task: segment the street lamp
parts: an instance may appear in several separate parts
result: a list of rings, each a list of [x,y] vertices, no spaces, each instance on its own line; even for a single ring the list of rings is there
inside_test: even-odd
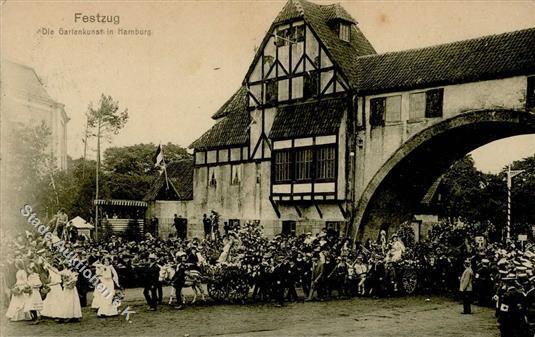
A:
[[[525,170],[511,170],[511,165],[508,166],[507,177],[507,194],[508,192],[507,199],[507,242],[511,241],[510,240],[511,222],[511,197],[512,179],[517,175],[523,172]]]

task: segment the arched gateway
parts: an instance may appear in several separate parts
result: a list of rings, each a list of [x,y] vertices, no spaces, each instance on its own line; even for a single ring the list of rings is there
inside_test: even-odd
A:
[[[150,216],[159,217],[161,226],[169,226],[175,213],[187,218],[191,235],[203,235],[202,214],[217,210],[222,228],[239,225],[247,221],[261,221],[266,235],[317,233],[325,227],[353,237],[373,234],[383,223],[395,225],[407,217],[414,205],[433,181],[455,159],[486,142],[513,135],[534,132],[531,115],[524,112],[535,108],[535,28],[416,49],[378,54],[361,30],[358,21],[339,5],[318,4],[304,0],[289,0],[274,20],[258,49],[239,89],[213,116],[214,125],[191,144],[193,158],[169,171],[169,182],[162,176],[147,196]]]
[[[375,237],[380,228],[385,224],[396,226],[405,221],[410,221],[425,194],[436,179],[456,160],[473,150],[489,142],[511,136],[535,133],[535,113],[519,110],[497,109],[484,109],[467,111],[433,125],[415,134],[398,148],[375,173],[362,193],[356,208],[355,222],[357,226],[357,237]]]

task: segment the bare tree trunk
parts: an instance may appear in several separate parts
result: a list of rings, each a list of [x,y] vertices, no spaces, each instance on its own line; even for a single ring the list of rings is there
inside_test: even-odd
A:
[[[96,190],[95,201],[98,200],[99,198],[99,181],[100,159],[100,148],[101,126],[101,117],[99,116],[98,124],[97,129],[97,153],[96,174]],[[95,203],[95,239],[98,239],[98,225],[99,223],[98,204]]]
[[[89,115],[87,115],[86,122],[86,126],[84,138],[84,146],[83,159],[82,174],[82,178],[85,179],[85,167],[87,152],[88,130],[89,132]]]

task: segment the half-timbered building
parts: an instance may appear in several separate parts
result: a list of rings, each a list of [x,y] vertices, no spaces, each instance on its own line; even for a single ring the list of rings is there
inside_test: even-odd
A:
[[[535,29],[400,52],[378,54],[359,28],[358,22],[339,5],[321,5],[303,0],[289,0],[273,22],[254,57],[241,86],[213,116],[216,123],[190,146],[194,151],[192,199],[158,206],[157,216],[168,219],[183,208],[193,228],[201,231],[202,214],[217,211],[225,222],[240,222],[260,219],[266,234],[316,232],[325,227],[345,232],[354,223],[353,233],[367,220],[369,200],[375,202],[374,210],[384,208],[387,203],[376,199],[378,188],[393,170],[392,158],[403,157],[412,150],[404,150],[404,146],[419,138],[419,133],[438,125],[433,136],[446,129],[439,127],[441,123],[469,110],[496,107],[516,109],[534,100],[529,93],[529,75],[535,74]],[[433,175],[422,175],[422,187],[428,188],[439,174],[433,167]],[[419,203],[428,189],[421,188],[410,195]],[[463,146],[450,159],[471,148]],[[468,144],[478,146],[485,143],[486,138]],[[413,183],[406,190],[418,185],[418,178],[411,177]],[[522,133],[525,129],[515,128],[515,132]],[[396,203],[387,205],[396,209]]]

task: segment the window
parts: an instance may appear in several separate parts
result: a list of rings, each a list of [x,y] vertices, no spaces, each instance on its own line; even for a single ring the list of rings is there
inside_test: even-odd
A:
[[[425,93],[416,93],[414,94],[410,94],[409,99],[409,120],[418,120],[425,117],[425,112],[426,106],[425,99],[426,101]]]
[[[325,179],[330,180],[335,178],[335,165],[336,153],[335,155],[336,147],[334,146],[329,146],[327,147],[322,147],[317,149],[316,156],[317,163],[316,166],[316,176],[315,174],[316,179]]]
[[[287,236],[295,236],[296,232],[296,221],[282,221],[282,230],[281,234]]]
[[[256,180],[256,184],[260,184],[261,182],[261,164],[258,162],[256,162],[255,165]]]
[[[277,47],[287,46],[293,43],[303,42],[305,38],[305,29],[304,25],[298,25],[298,26],[283,28],[279,28],[276,33],[277,37],[275,43]]]
[[[350,40],[350,25],[346,23],[340,23],[339,30],[339,38],[344,41],[349,42]]]
[[[436,89],[430,90],[426,92],[426,104],[425,117],[430,118],[438,117],[442,117],[443,97],[443,88]]]
[[[299,25],[294,27],[294,41],[297,42],[303,42],[305,39],[305,26],[303,25]]]
[[[379,98],[375,98],[370,100],[370,124],[372,127],[379,126],[384,126],[385,111],[386,105],[386,99],[385,97],[381,97]]]
[[[291,173],[291,164],[290,155],[291,155],[290,151],[279,151],[275,153],[275,173],[274,182],[280,182],[287,181],[291,180],[290,171]]]
[[[319,73],[316,71],[307,71],[304,75],[304,86],[303,97],[306,98],[311,98],[316,96],[318,91]]]
[[[526,105],[526,109],[531,110],[531,109],[535,109],[535,76],[532,76],[527,78],[527,84]]]
[[[391,96],[386,98],[385,119],[386,122],[397,122],[401,121],[401,97],[400,95],[398,96]]]
[[[340,236],[341,232],[345,225],[345,222],[343,221],[326,221],[326,226],[325,226],[328,232],[334,232],[335,235]]]
[[[278,29],[276,35],[277,35],[275,44],[276,44],[277,47],[280,47],[289,45],[289,28],[285,28],[281,29]]]
[[[241,169],[241,165],[237,164],[239,165],[231,165],[231,185],[239,185],[241,181],[241,175],[242,177]]]
[[[289,82],[291,82],[287,79],[283,80],[280,80],[278,86],[278,100],[279,102],[288,100],[289,98]]]
[[[429,118],[442,117],[443,113],[443,87],[438,89],[434,89],[423,92],[418,93],[410,94],[409,99],[409,120],[419,120],[423,118]]]
[[[215,171],[214,167],[210,167],[208,171],[208,185],[215,188],[217,185],[217,180],[215,175]]]
[[[312,149],[301,149],[296,151],[295,156],[295,180],[310,180],[312,177]]]
[[[272,104],[277,103],[278,95],[278,82],[276,79],[273,79],[266,81],[265,99],[265,103],[270,104]]]
[[[332,145],[320,146],[312,148],[299,148],[274,151],[273,160],[273,177],[272,179],[274,183],[288,183],[292,181],[311,181],[315,179],[323,181],[334,181],[336,178],[336,145]]]

